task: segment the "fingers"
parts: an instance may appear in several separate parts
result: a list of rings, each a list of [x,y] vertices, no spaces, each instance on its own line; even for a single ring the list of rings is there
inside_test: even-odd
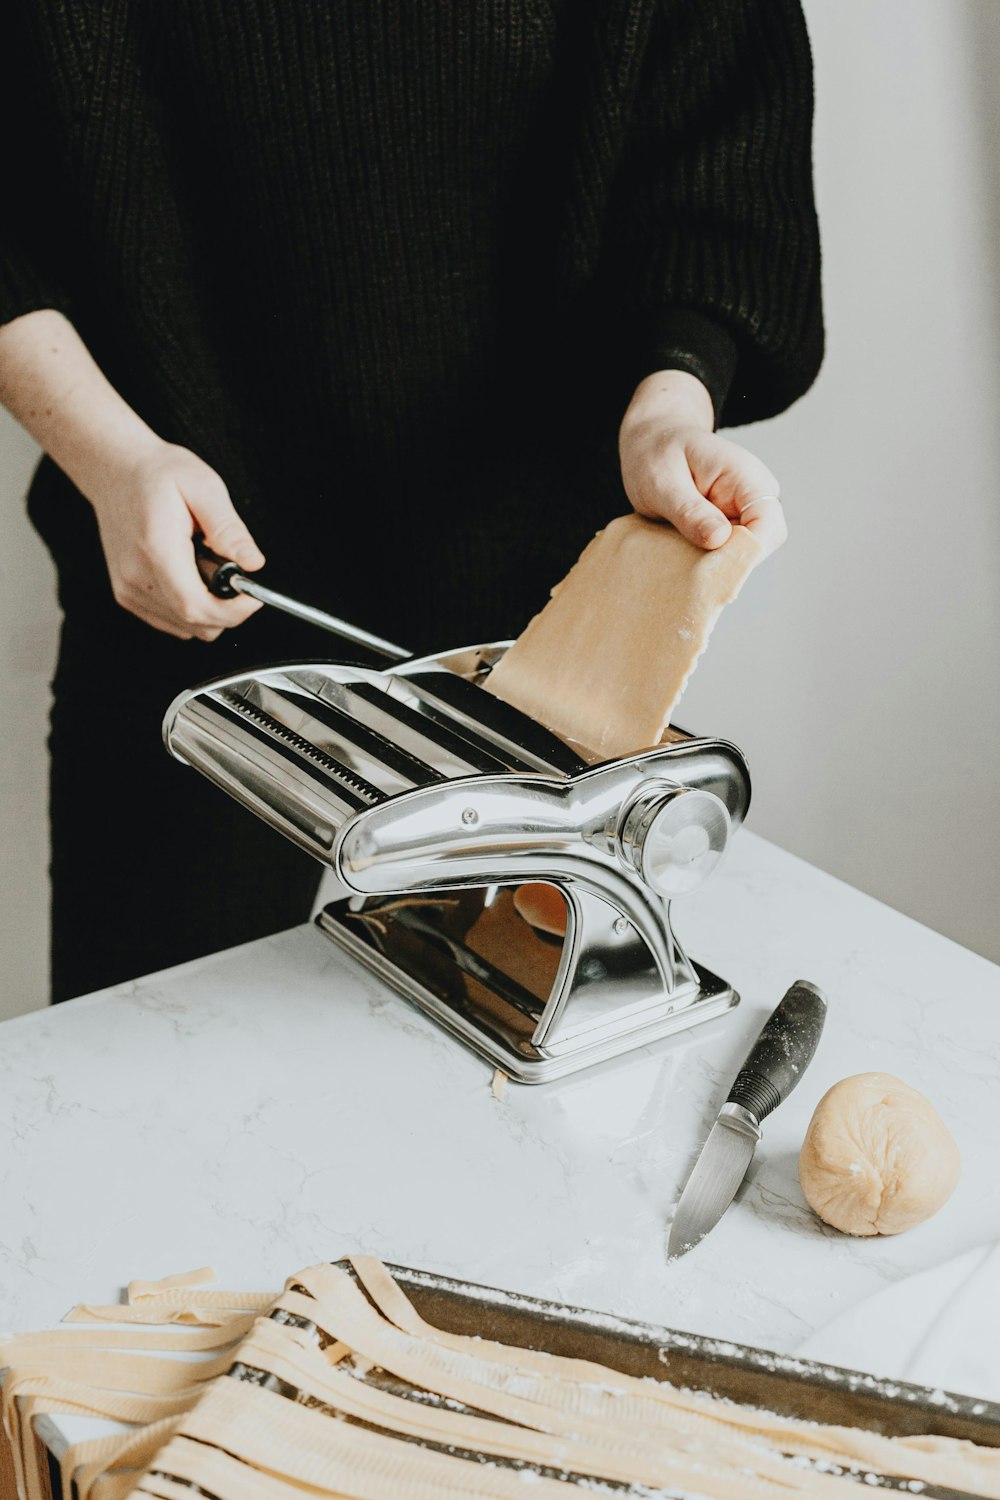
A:
[[[118,603],[151,627],[181,639],[215,640],[225,630],[239,626],[262,606],[243,595],[230,600],[219,600],[205,587],[197,568],[192,541],[196,529],[209,535],[212,548],[247,560],[240,566],[259,567],[264,559],[234,509],[222,480],[208,466],[187,451],[164,445],[149,465],[140,464],[129,470],[119,486],[114,486],[94,502],[114,596]]]
[[[203,584],[194,560],[190,537],[186,537],[179,547],[154,547],[151,560],[155,569],[155,588],[148,591],[147,600],[143,602],[158,627],[182,638],[194,638],[213,642],[224,630],[238,627],[261,607],[259,602],[243,596],[230,600],[218,600]]]
[[[734,525],[742,524],[751,532],[767,553],[778,548],[788,535],[780,502],[778,480],[761,460],[737,444],[701,428],[664,428],[649,423],[631,426],[621,446],[623,483],[634,508],[641,514],[670,521],[689,541],[710,551],[725,544]]]
[[[236,562],[240,568],[252,571],[263,566],[265,559],[247,527],[236,511],[223,480],[213,471],[206,468],[193,479],[185,479],[181,484],[182,494],[210,550],[219,556]]]
[[[732,530],[730,520],[700,490],[695,482],[682,443],[670,442],[660,446],[659,453],[649,455],[647,462],[637,464],[629,477],[623,461],[623,478],[634,508],[641,514],[670,521],[688,540],[706,549],[715,549],[727,541]]]
[[[787,539],[788,533],[786,521],[779,497],[775,494],[759,496],[745,504],[740,510],[740,524],[752,533],[767,554],[774,551]]]
[[[181,639],[195,638],[208,642],[217,639],[225,629],[235,628],[261,607],[258,602],[242,597],[229,601],[216,600],[203,585],[195,565],[189,537],[164,543],[154,535],[138,545],[133,560],[118,571],[113,578],[114,596],[120,605],[154,628]]]
[[[773,551],[787,539],[787,528],[780,500],[780,486],[775,476],[759,457],[733,442],[716,434],[699,433],[685,446],[692,478],[699,491],[735,523],[744,525],[767,552]]]

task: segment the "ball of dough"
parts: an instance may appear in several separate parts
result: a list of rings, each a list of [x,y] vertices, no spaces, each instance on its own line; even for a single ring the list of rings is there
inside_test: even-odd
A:
[[[832,1087],[819,1102],[808,1128],[799,1159],[799,1180],[808,1203],[823,1220],[843,1232],[860,1236],[898,1233],[924,1221],[938,1211],[954,1190],[960,1174],[959,1150],[937,1111],[923,1095],[893,1075],[866,1073],[846,1078]]]

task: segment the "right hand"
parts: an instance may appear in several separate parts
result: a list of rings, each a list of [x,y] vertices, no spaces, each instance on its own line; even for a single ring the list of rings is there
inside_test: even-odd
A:
[[[194,558],[193,536],[200,532],[211,551],[235,562],[246,572],[262,567],[265,559],[235,509],[222,478],[193,452],[156,438],[123,464],[103,476],[88,497],[95,512],[114,597],[121,606],[152,627],[182,639],[214,640],[225,630],[239,625],[262,606],[244,595],[231,600],[217,599],[203,583]]]

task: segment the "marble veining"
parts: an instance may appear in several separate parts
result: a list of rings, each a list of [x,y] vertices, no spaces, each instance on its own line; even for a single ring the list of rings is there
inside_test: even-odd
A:
[[[996,1079],[1000,1073],[1000,970],[915,923],[744,831],[715,881],[675,909],[677,930],[694,955],[737,984],[744,1002],[729,1015],[583,1074],[537,1088],[508,1084],[502,1100],[492,1096],[490,1069],[308,926],[0,1026],[0,1329],[52,1325],[76,1300],[116,1301],[125,1282],[212,1263],[225,1285],[270,1289],[300,1266],[361,1249],[396,1262],[785,1352],[836,1313],[885,1284],[1000,1235],[1000,1183],[994,1165]],[[960,1143],[965,1170],[954,1199],[930,1223],[895,1239],[851,1240],[826,1228],[807,1209],[796,1181],[797,1151],[813,1107],[832,1082],[853,1072],[894,1071],[931,1096]],[[668,1265],[664,1238],[680,1188],[750,1041],[789,983],[800,975],[823,985],[831,1001],[827,1029],[815,1062],[790,1100],[765,1124],[763,1145],[734,1206],[698,1250]]]

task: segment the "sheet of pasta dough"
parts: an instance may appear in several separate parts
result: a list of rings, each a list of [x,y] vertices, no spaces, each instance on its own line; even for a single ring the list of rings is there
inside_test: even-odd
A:
[[[688,541],[672,526],[633,514],[615,519],[592,540],[566,578],[554,588],[551,599],[488,676],[485,688],[570,740],[608,759],[658,744],[723,607],[735,598],[745,578],[763,554],[760,545],[745,527],[735,526],[727,543],[709,552]]]

